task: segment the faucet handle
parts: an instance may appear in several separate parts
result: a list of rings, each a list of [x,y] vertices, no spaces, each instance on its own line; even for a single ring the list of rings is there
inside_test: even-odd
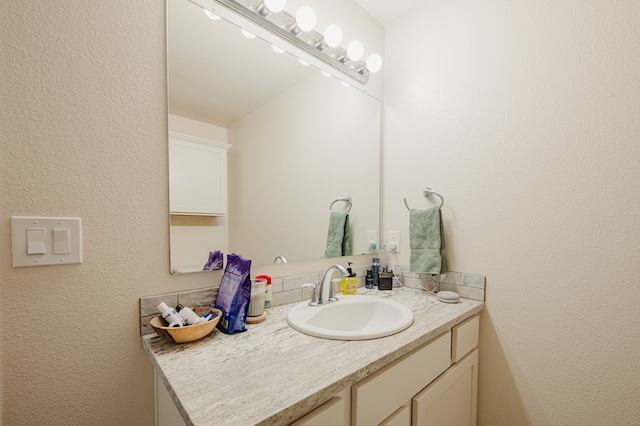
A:
[[[306,283],[301,286],[301,288],[310,288],[312,289],[311,294],[311,299],[309,303],[308,302],[309,306],[317,306],[318,304],[318,297],[317,284],[315,283]]]

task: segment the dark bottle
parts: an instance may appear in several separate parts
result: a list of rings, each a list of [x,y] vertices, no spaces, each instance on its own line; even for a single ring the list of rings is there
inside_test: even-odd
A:
[[[369,289],[373,289],[374,288],[373,281],[373,277],[372,272],[371,270],[367,270],[366,275],[365,284],[365,288]]]
[[[380,259],[378,258],[373,258],[372,261],[372,267],[373,283],[374,287],[378,287],[379,282],[380,266]]]

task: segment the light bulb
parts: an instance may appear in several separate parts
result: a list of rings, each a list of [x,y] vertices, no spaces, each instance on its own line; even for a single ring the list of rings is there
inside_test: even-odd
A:
[[[278,53],[280,54],[285,52],[285,50],[277,46],[272,44],[271,46],[274,52]]]
[[[381,69],[382,65],[382,59],[380,55],[374,53],[374,54],[369,55],[366,61],[366,66],[368,70],[372,73],[375,73]]]
[[[298,28],[302,31],[306,32],[311,31],[315,27],[316,23],[316,17],[315,12],[311,8],[307,6],[303,6],[297,11],[296,16],[296,24]]]
[[[264,4],[270,11],[274,13],[278,13],[284,10],[286,4],[286,0],[264,0]]]
[[[243,28],[241,28],[241,31],[244,36],[250,39],[257,37],[252,33]]]
[[[206,16],[211,19],[214,20],[220,20],[221,18],[221,17],[210,10],[206,9],[203,9]]]
[[[356,40],[357,41],[353,41],[348,45],[347,50],[347,56],[353,61],[357,61],[361,59],[364,53],[364,47],[362,43]]]
[[[342,41],[343,34],[341,29],[338,25],[332,24],[325,29],[324,34],[324,40],[328,46],[333,47],[337,47]]]

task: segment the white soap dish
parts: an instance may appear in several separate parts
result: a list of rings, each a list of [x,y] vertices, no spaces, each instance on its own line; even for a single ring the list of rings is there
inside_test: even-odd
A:
[[[447,303],[456,303],[459,301],[460,297],[458,294],[452,291],[441,291],[437,293],[437,299],[442,302]]]

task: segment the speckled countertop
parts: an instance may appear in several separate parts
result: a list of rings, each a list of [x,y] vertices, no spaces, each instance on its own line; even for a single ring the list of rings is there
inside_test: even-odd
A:
[[[342,341],[322,339],[306,335],[291,328],[285,320],[291,305],[273,307],[265,322],[247,326],[248,332],[230,335],[217,331],[198,341],[180,345],[168,343],[154,334],[142,337],[144,347],[187,424],[198,425],[287,425],[331,398],[334,394],[355,383],[426,342],[449,330],[456,324],[481,311],[484,306],[483,302],[465,299],[456,304],[444,304],[421,290],[397,289],[390,291],[368,290],[361,288],[359,293],[391,298],[410,307],[414,315],[414,324],[399,334],[377,339],[360,341]]]

